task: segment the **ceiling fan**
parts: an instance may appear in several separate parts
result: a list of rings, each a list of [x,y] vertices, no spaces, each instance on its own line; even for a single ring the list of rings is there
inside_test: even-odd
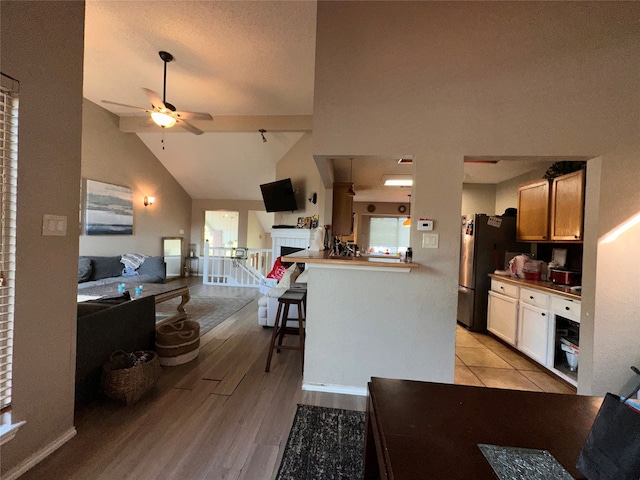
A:
[[[153,121],[158,125],[164,128],[169,128],[173,126],[177,123],[190,132],[199,135],[204,132],[199,129],[186,120],[213,120],[213,117],[208,113],[177,111],[175,107],[166,101],[166,83],[167,63],[173,61],[174,57],[169,53],[165,51],[160,51],[159,55],[164,63],[163,97],[161,98],[159,94],[147,88],[143,88],[153,108],[152,110],[140,107],[115,102],[106,100],[102,100],[103,103],[111,104],[144,111],[150,114]]]

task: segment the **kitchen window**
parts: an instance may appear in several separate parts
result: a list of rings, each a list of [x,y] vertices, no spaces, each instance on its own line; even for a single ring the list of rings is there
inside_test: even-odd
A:
[[[370,219],[369,245],[368,250],[368,254],[396,255],[404,253],[409,246],[410,234],[410,227],[403,225],[406,217],[372,217]]]

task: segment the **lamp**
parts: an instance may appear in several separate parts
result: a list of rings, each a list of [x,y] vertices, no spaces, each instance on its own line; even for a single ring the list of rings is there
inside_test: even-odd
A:
[[[155,202],[155,197],[153,196],[145,196],[143,202],[145,207],[151,205]]]
[[[351,183],[350,187],[348,189],[345,193],[349,196],[355,196],[356,193],[355,192],[354,188],[353,183]],[[351,158],[350,161],[350,182],[352,182],[352,172],[352,168],[353,158]]]
[[[155,112],[155,111],[151,113],[152,120],[159,126],[163,128],[170,128],[176,124],[176,119],[168,114],[160,112]]]
[[[266,143],[267,141],[267,140],[264,135],[267,131],[264,129],[259,129],[258,131],[260,132],[262,139],[263,143]]]
[[[410,215],[408,215],[406,220],[404,220],[403,224],[402,222],[402,226],[411,226],[411,220]],[[411,195],[408,195],[410,202]]]

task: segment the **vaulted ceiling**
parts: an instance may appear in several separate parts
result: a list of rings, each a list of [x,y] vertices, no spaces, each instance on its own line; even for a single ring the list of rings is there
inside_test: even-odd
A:
[[[120,1],[86,0],[84,94],[87,99],[120,116],[120,130],[136,133],[193,199],[261,200],[259,184],[275,180],[275,165],[304,134],[311,130],[313,107],[316,13],[316,0],[282,1]],[[407,201],[408,189],[382,189],[380,185],[385,174],[411,172],[411,166],[397,166],[397,159],[357,159],[351,164],[348,158],[335,158],[333,162],[337,182],[353,180],[356,184],[356,201]],[[152,107],[142,88],[147,88],[163,95],[163,63],[158,51],[169,51],[175,60],[167,64],[166,99],[181,111],[207,112],[213,116],[213,121],[191,121],[205,133],[197,136],[178,126],[163,130],[152,122],[147,114],[137,109],[101,103],[105,100],[145,108]],[[496,183],[525,172],[531,166],[518,162],[501,162],[502,166],[465,166],[466,181],[476,183]],[[258,129],[266,129],[264,143]]]

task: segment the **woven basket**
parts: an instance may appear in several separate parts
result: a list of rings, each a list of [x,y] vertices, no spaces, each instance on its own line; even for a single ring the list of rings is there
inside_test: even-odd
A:
[[[183,321],[159,326],[156,331],[156,351],[158,355],[160,364],[164,366],[173,366],[185,363],[197,357],[199,351],[200,341],[200,326],[198,322],[187,320]]]
[[[134,404],[147,393],[157,382],[161,372],[161,367],[156,353],[152,351],[137,351],[132,354],[138,359],[145,355],[149,357],[148,361],[130,367],[131,361],[131,354],[121,351],[115,351],[110,357],[109,361],[103,365],[102,378],[102,385],[104,393],[108,396],[126,405]]]

